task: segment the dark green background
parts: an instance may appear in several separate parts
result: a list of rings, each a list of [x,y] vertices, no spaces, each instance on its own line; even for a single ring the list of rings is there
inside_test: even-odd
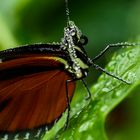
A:
[[[69,3],[70,12],[70,16],[71,20],[75,21],[76,25],[82,30],[83,34],[87,35],[89,42],[86,49],[90,57],[94,57],[103,48],[108,44],[113,43],[122,42],[130,40],[135,40],[139,36],[140,32],[140,0],[110,0],[106,1],[102,0],[94,1],[96,0],[70,0]],[[63,29],[66,24],[65,8],[65,4],[63,0],[2,0],[0,2],[0,46],[1,50],[4,49],[18,46],[20,45],[41,42],[45,43],[54,41],[59,42],[63,35]],[[135,101],[139,98],[138,94],[136,97],[132,96],[127,102],[123,103],[123,107],[121,107],[122,111],[132,109],[122,116],[132,116],[128,122],[123,121],[119,127],[115,124],[111,124],[106,128],[109,128],[113,131],[109,131],[111,140],[122,140],[124,136],[129,140],[125,134],[131,130],[135,122],[127,126],[126,124],[131,121],[137,116],[139,116],[139,100]],[[100,65],[104,67],[109,60],[114,50],[110,50],[102,59],[98,61]],[[92,71],[88,79],[89,85],[95,81],[97,77],[98,73],[97,71]],[[136,121],[140,121],[140,118],[137,117]],[[137,125],[135,128],[137,131]],[[125,117],[122,119],[125,120]]]

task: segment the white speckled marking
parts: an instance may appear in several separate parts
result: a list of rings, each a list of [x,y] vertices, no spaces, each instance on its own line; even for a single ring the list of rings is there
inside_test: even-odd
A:
[[[25,135],[24,140],[28,140],[30,135],[31,134],[27,132]]]
[[[3,140],[8,140],[8,134],[4,135],[4,138],[0,139]]]
[[[39,137],[42,130],[43,129],[39,129],[36,135],[34,136],[38,138]]]
[[[48,127],[46,125],[45,130],[48,131]]]
[[[14,140],[19,140],[19,134],[16,134],[14,138]]]

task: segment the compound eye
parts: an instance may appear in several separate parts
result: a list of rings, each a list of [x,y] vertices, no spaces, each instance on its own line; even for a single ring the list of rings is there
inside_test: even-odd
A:
[[[86,45],[88,42],[88,38],[86,36],[83,35],[80,37],[79,44],[83,45]]]

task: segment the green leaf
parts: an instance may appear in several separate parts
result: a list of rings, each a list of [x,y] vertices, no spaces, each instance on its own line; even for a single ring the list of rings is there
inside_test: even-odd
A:
[[[92,95],[92,99],[86,101],[82,99],[81,98],[79,102],[76,102],[72,108],[71,114],[71,118],[69,124],[69,126],[67,130],[63,131],[63,129],[57,133],[58,130],[62,127],[65,122],[65,116],[56,124],[52,130],[51,130],[45,135],[43,140],[53,139],[55,137],[59,139],[60,140],[78,140],[76,139],[83,140],[81,139],[88,140],[106,140],[108,139],[105,132],[105,122],[106,118],[110,111],[114,108],[123,100],[130,94],[136,92],[140,87],[140,46],[137,46],[133,47],[123,48],[116,52],[112,59],[109,63],[106,68],[109,72],[113,73],[132,83],[131,85],[128,85],[109,76],[105,74],[102,74],[98,80],[97,84],[93,85],[91,89]],[[82,94],[81,92],[85,92],[86,91],[82,91],[78,93],[78,94]]]

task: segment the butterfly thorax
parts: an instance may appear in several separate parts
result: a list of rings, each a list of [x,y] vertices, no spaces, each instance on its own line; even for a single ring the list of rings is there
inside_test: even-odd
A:
[[[69,20],[68,26],[64,28],[64,38],[62,39],[61,48],[68,53],[69,60],[69,64],[65,66],[65,70],[66,68],[70,73],[74,74],[75,78],[78,79],[82,78],[83,77],[87,76],[87,71],[89,67],[90,66],[89,61],[90,60],[85,52],[84,48],[83,47],[83,46],[85,42],[83,42],[83,45],[80,41],[82,40],[80,40],[82,36],[82,32],[79,30],[77,26],[75,26],[74,22],[70,21]],[[77,53],[83,55],[84,59],[86,59],[86,62],[81,59],[77,54]]]

